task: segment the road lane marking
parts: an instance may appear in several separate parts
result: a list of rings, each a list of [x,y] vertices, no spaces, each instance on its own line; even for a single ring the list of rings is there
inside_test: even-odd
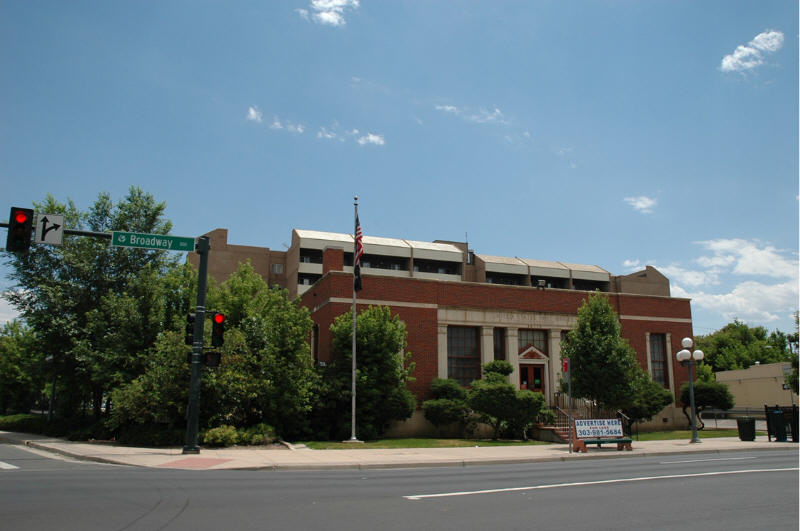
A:
[[[628,478],[555,484],[480,490],[430,494],[426,494],[403,496],[407,500],[417,500],[431,498],[449,497],[484,494],[525,491],[531,490],[581,486],[597,485],[632,482],[682,478],[705,477],[723,475],[753,473],[775,472],[796,471],[800,470],[797,466],[792,468],[766,469],[758,469],[685,474]]]
[[[14,469],[18,469],[19,467],[10,464],[2,461],[0,461],[0,469],[10,470]]]
[[[757,459],[757,457],[752,456],[750,457],[745,457],[723,458],[696,459],[694,460],[683,460],[677,461],[661,462],[658,464],[669,464],[692,463],[696,462],[719,461],[742,460],[753,459]]]

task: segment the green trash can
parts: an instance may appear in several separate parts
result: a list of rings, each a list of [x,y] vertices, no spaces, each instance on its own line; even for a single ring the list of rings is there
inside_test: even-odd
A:
[[[786,424],[784,415],[782,409],[777,409],[769,411],[769,424],[772,437],[778,442],[787,442],[787,437]]]
[[[738,432],[740,440],[745,441],[755,441],[755,418],[745,417],[743,418],[737,418],[737,424]]]

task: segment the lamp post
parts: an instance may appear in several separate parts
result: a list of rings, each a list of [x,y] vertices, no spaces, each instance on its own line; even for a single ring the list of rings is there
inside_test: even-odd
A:
[[[683,349],[676,353],[676,357],[682,366],[688,366],[689,374],[689,389],[691,416],[692,438],[690,443],[700,443],[701,441],[698,436],[696,420],[695,399],[694,395],[693,376],[692,367],[704,358],[704,353],[700,350],[695,350],[691,353],[689,349],[693,346],[693,340],[687,337],[682,339],[681,344]]]

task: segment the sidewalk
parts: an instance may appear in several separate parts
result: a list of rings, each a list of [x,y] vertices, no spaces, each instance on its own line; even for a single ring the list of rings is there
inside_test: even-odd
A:
[[[106,443],[73,442],[61,439],[22,433],[0,431],[0,442],[23,445],[83,460],[153,468],[192,469],[289,470],[358,469],[469,466],[491,464],[509,464],[601,458],[613,458],[725,452],[747,450],[775,450],[798,451],[798,443],[767,442],[767,436],[757,436],[756,441],[744,442],[736,438],[708,438],[697,444],[692,444],[687,440],[653,441],[633,441],[633,451],[617,451],[615,445],[607,445],[599,449],[592,445],[587,454],[569,453],[568,444],[454,448],[312,450],[303,446],[239,447],[220,449],[202,449],[198,455],[184,455],[181,448],[138,448]]]

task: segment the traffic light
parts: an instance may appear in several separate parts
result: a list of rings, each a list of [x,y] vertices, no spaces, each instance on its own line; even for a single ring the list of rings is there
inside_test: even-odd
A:
[[[204,353],[204,362],[207,367],[215,368],[219,366],[221,361],[221,353],[218,351],[210,351]]]
[[[185,329],[185,344],[191,346],[193,345],[194,339],[195,315],[195,313],[189,313],[187,316],[187,323]]]
[[[5,250],[8,252],[19,253],[27,253],[30,247],[33,230],[33,223],[34,211],[31,209],[16,207],[11,207],[10,214],[6,246]]]
[[[211,313],[212,323],[212,335],[211,342],[213,347],[219,347],[223,345],[224,341],[224,336],[226,316],[222,313],[216,312]]]

